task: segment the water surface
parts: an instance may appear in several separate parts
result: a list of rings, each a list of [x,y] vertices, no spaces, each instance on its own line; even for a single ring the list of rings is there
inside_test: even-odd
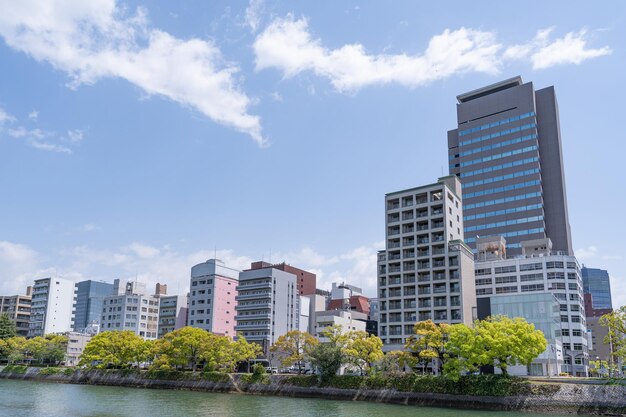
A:
[[[497,417],[543,417],[545,415],[513,412],[493,412],[382,404],[374,403],[316,399],[307,399],[182,391],[99,386],[60,384],[41,382],[0,379],[0,416],[23,417],[68,417],[72,416],[87,417],[137,417],[141,416],[158,417],[271,417],[340,417],[347,416],[370,417],[476,417],[480,416]]]

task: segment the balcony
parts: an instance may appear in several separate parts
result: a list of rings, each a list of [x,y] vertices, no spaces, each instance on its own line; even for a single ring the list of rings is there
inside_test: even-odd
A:
[[[259,299],[271,298],[272,295],[271,292],[261,292],[255,293],[257,292],[249,293],[243,293],[242,295],[241,291],[235,298],[237,300],[243,300],[254,299],[261,298]]]

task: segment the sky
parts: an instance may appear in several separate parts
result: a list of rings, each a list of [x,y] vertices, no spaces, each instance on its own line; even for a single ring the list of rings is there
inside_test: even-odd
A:
[[[456,95],[518,75],[538,88],[554,85],[559,105],[570,220],[577,257],[585,265],[610,270],[615,307],[626,304],[626,247],[622,214],[626,201],[621,168],[626,151],[620,110],[626,87],[623,80],[626,63],[626,3],[614,2],[601,8],[582,1],[527,2],[513,9],[505,2],[453,2],[375,1],[297,2],[264,0],[230,1],[0,0],[0,294],[22,293],[35,278],[56,276],[74,280],[127,278],[168,283],[170,294],[187,291],[191,266],[215,257],[240,270],[256,260],[288,263],[317,273],[320,289],[340,281],[363,287],[366,296],[376,294],[376,252],[384,248],[384,194],[393,191],[430,183],[447,173],[447,131],[456,127]]]

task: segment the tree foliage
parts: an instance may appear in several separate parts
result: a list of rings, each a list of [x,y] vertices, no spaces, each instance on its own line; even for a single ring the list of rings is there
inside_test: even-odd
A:
[[[611,354],[609,358],[609,362],[608,368],[610,377],[613,373],[614,364],[626,360],[626,306],[622,306],[622,307],[600,317],[599,322],[601,326],[607,327],[607,334],[604,339],[603,342],[611,347]]]
[[[0,314],[0,340],[5,340],[17,336],[15,323],[11,320],[9,315],[5,313]]]
[[[384,356],[382,349],[383,343],[381,339],[364,331],[352,331],[347,333],[347,343],[343,350],[347,360],[349,363],[358,367],[360,372],[362,376],[366,370],[372,367],[373,363],[381,360]]]
[[[144,349],[144,340],[132,331],[105,331],[93,337],[85,347],[79,363],[80,365],[95,366],[101,368],[124,368],[129,367],[142,361],[146,353]]]
[[[430,320],[415,323],[414,329],[414,335],[410,336],[405,344],[405,348],[412,353],[418,358],[419,362],[425,365],[429,362],[435,361],[437,365],[437,369],[441,372],[446,359],[445,355],[450,325],[445,323],[437,324]]]
[[[281,366],[288,367],[296,364],[298,368],[298,373],[301,373],[303,364],[307,356],[307,352],[320,342],[307,332],[302,332],[298,330],[292,330],[279,337],[271,348],[271,352],[276,353],[281,361]]]

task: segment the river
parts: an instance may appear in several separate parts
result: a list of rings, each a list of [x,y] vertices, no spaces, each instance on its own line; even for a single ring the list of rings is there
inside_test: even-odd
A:
[[[182,391],[62,384],[41,382],[0,379],[0,416],[21,417],[119,417],[138,417],[142,416],[155,417],[332,417],[352,416],[367,417],[474,417],[482,416],[497,417],[538,417],[543,415],[512,412],[491,412],[434,408],[316,399],[307,399]]]

